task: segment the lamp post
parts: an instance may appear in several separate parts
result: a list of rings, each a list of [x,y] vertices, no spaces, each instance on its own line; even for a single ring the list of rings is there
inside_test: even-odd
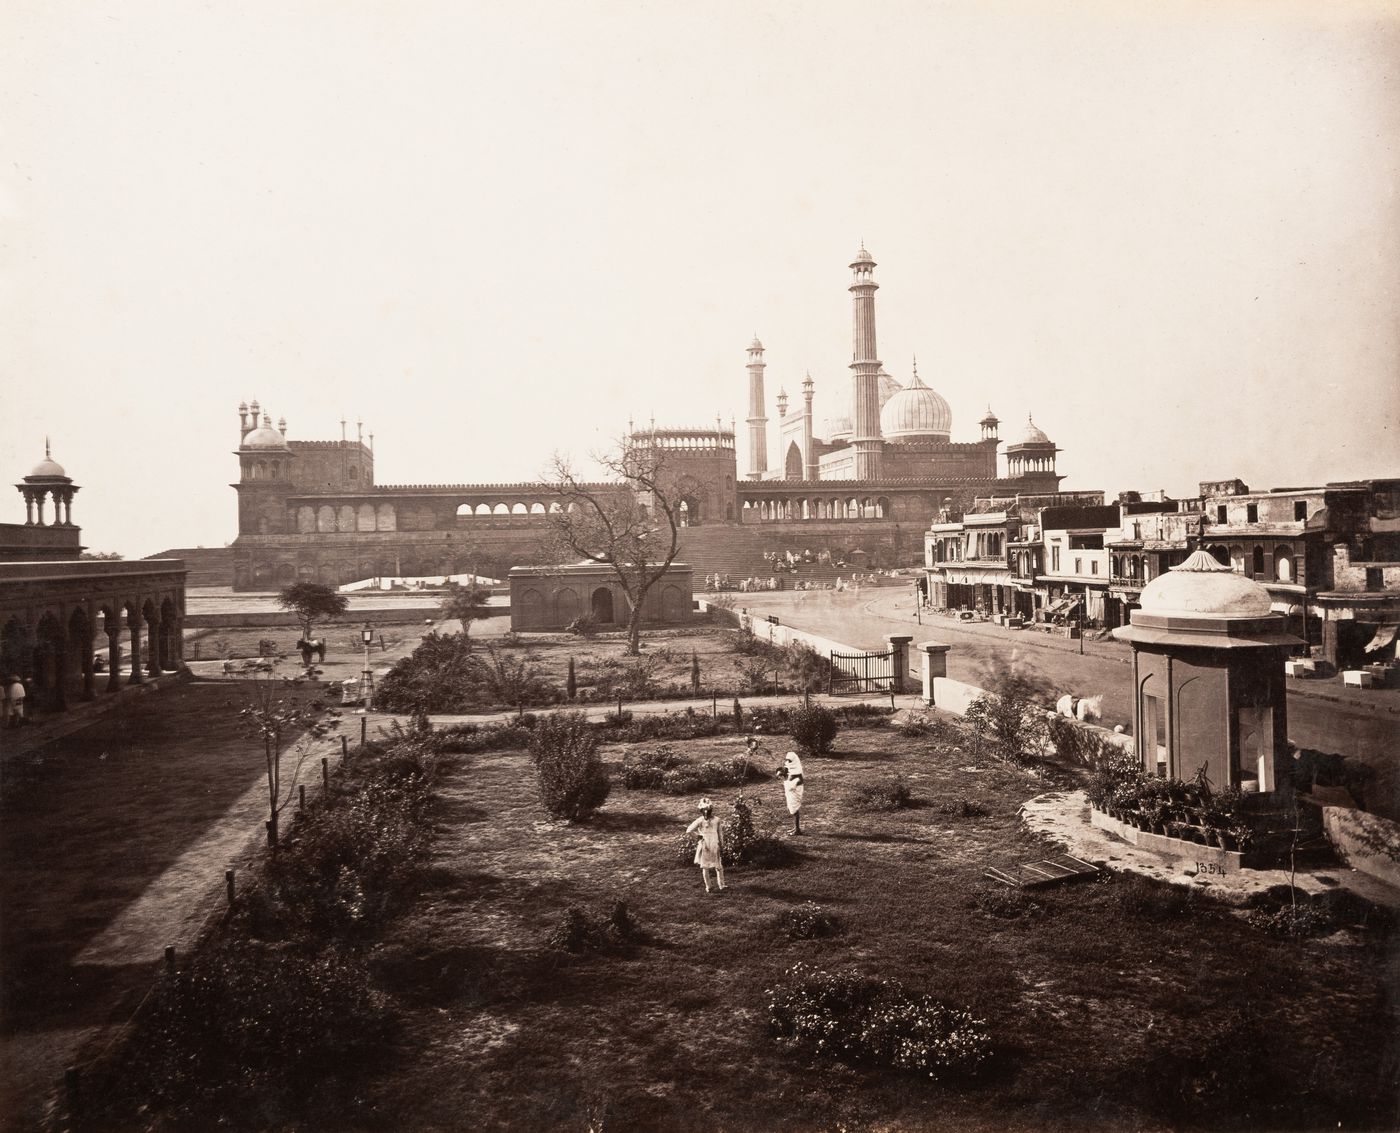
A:
[[[362,629],[362,641],[364,649],[364,664],[361,681],[361,696],[366,713],[371,708],[373,693],[373,678],[370,659],[370,649],[374,635],[372,627],[367,622]]]

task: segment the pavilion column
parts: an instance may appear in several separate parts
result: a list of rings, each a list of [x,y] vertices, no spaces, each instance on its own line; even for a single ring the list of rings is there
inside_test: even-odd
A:
[[[120,687],[120,663],[121,657],[120,632],[120,625],[114,619],[114,623],[106,632],[108,643],[108,679],[106,691],[110,693],[118,691]]]
[[[95,638],[90,628],[82,640],[81,670],[83,679],[82,690],[82,700],[89,701],[96,698],[95,685],[95,676],[93,664],[93,647]]]
[[[25,491],[24,496],[26,507],[26,525],[34,525],[35,519],[34,499],[31,493]]]
[[[65,711],[68,706],[67,694],[68,666],[68,645],[66,637],[53,640],[51,653],[53,686],[52,693],[52,706],[55,711]]]
[[[159,615],[155,615],[152,619],[147,622],[147,669],[148,675],[154,678],[160,676],[162,665],[161,659],[164,651],[162,633],[162,623]]]
[[[130,673],[127,683],[133,685],[142,684],[144,679],[142,674],[141,659],[141,616],[139,612],[131,615],[128,619],[128,624],[130,636]]]

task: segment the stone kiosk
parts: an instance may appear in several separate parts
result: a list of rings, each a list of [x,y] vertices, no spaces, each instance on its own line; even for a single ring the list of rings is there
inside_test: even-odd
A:
[[[1236,573],[1202,549],[1143,588],[1140,608],[1132,613],[1130,625],[1113,630],[1114,637],[1132,644],[1134,671],[1134,734],[1138,758],[1147,774],[1190,781],[1202,767],[1214,788],[1236,787],[1251,795],[1283,791],[1290,785],[1284,661],[1302,640],[1284,632],[1285,617],[1271,612],[1271,597],[1263,585]]]
[[[513,567],[509,573],[512,632],[565,630],[574,619],[586,612],[591,613],[599,630],[624,628],[630,617],[630,607],[625,591],[610,566],[585,561],[584,563],[536,567]],[[647,593],[643,602],[642,625],[682,624],[690,619],[693,605],[693,570],[687,563],[673,562]]]

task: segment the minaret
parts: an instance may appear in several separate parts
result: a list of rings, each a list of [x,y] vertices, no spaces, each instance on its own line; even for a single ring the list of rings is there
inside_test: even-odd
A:
[[[882,443],[880,429],[879,374],[882,366],[877,354],[874,294],[878,287],[873,279],[874,259],[862,245],[851,265],[853,281],[850,287],[854,303],[854,326],[852,371],[853,410],[852,414],[853,432],[851,443],[854,453],[853,478],[861,480],[879,479],[881,472]]]
[[[817,480],[817,466],[813,446],[813,419],[812,412],[814,384],[809,371],[807,372],[803,385],[803,396],[804,402],[803,417],[802,449],[804,465],[804,479]]]
[[[764,376],[765,364],[763,360],[764,347],[756,335],[748,348],[749,402],[749,470],[746,476],[751,479],[761,479],[767,470],[767,421],[764,404]]]

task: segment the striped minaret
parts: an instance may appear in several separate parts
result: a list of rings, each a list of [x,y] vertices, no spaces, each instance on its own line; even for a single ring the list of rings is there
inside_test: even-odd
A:
[[[853,421],[854,478],[862,480],[879,479],[881,471],[882,442],[880,428],[879,374],[882,366],[877,353],[874,294],[878,287],[873,278],[874,260],[863,244],[852,263],[853,281],[849,289],[853,295],[854,332],[852,369]]]
[[[756,335],[748,348],[749,402],[749,415],[747,421],[749,429],[749,470],[746,476],[751,479],[761,479],[767,470],[767,420],[764,403],[764,376],[765,364],[763,360],[764,347]]]

